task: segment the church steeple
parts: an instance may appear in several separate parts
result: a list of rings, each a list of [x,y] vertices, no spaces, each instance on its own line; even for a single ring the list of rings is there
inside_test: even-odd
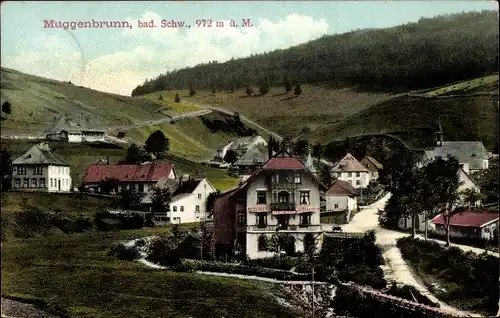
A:
[[[443,142],[443,135],[441,123],[440,119],[440,115],[438,118],[438,123],[437,121],[438,126],[438,130],[434,133],[434,137],[436,145],[437,146],[439,147],[442,146]]]

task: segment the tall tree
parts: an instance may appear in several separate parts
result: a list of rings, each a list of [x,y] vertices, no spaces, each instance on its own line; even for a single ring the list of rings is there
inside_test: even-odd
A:
[[[290,92],[291,91],[293,86],[292,85],[290,78],[287,75],[284,80],[284,84],[285,90],[286,92]]]
[[[293,151],[295,155],[303,157],[304,156],[308,154],[310,145],[309,146],[309,142],[307,139],[303,139],[298,141],[294,144],[294,148]]]
[[[322,183],[328,188],[331,186],[333,181],[331,172],[331,168],[326,165],[324,165],[320,167],[319,174],[319,178]]]
[[[120,197],[118,203],[120,208],[124,209],[125,210],[130,210],[134,208],[140,202],[140,198],[141,198],[139,194],[133,191],[129,190],[122,190],[120,193]]]
[[[176,93],[174,101],[178,103],[182,102],[181,101],[179,94],[180,93]]]
[[[261,95],[263,95],[269,92],[270,88],[269,83],[267,79],[263,79],[265,80],[262,80],[259,86],[259,91]]]
[[[298,96],[299,95],[302,93],[302,89],[300,84],[298,83],[297,83],[294,90],[294,95]]]
[[[11,114],[12,108],[10,102],[7,101],[2,104],[2,111],[7,114]]]
[[[446,235],[446,246],[450,246],[450,229],[452,217],[456,214],[461,213],[462,209],[458,208],[457,204],[459,203],[460,196],[457,190],[461,184],[459,180],[458,173],[460,166],[457,159],[449,156],[445,159],[439,157],[427,165],[426,169],[427,179],[431,184],[436,197],[436,205],[440,212],[444,222]]]
[[[144,155],[141,150],[136,144],[133,144],[127,148],[126,154],[124,162],[126,164],[138,164],[143,162],[144,160]]]
[[[169,212],[169,205],[171,198],[171,194],[169,190],[170,189],[167,189],[155,187],[153,192],[151,210],[152,208],[152,212]]]
[[[317,143],[315,143],[312,148],[312,155],[316,157],[317,159],[317,168],[319,171],[320,167],[320,164],[323,151],[323,147],[321,144]]]
[[[196,95],[196,90],[194,88],[193,84],[190,84],[189,92],[189,96],[192,96]]]
[[[482,202],[483,196],[480,192],[476,191],[475,189],[467,188],[459,193],[460,198],[463,204],[467,206],[471,209]]]
[[[12,160],[11,156],[7,150],[3,149],[1,152],[0,160],[0,164],[1,182],[0,187],[1,185],[1,191],[6,191],[10,189],[11,188],[12,172]]]
[[[161,130],[156,130],[149,136],[145,143],[145,151],[149,153],[155,154],[157,156],[169,151],[169,140],[164,134]]]

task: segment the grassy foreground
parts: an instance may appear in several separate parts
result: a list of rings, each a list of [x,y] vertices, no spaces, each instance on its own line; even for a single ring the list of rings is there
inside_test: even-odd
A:
[[[113,233],[91,232],[80,234],[50,236],[42,239],[11,240],[3,242],[2,285],[2,296],[18,297],[33,300],[40,300],[46,303],[49,309],[55,309],[71,317],[239,317],[295,317],[294,314],[282,308],[270,294],[273,287],[262,283],[223,278],[217,278],[188,273],[175,273],[162,270],[151,270],[136,262],[122,261],[106,254],[108,248],[115,242],[153,234],[169,228],[147,229],[123,231]]]

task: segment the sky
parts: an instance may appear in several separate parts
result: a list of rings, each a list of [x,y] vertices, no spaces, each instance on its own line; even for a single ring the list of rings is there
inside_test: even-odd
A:
[[[214,60],[220,62],[279,49],[283,49],[316,39],[326,34],[337,34],[364,28],[383,28],[417,21],[422,17],[432,17],[443,14],[473,11],[498,10],[496,1],[422,1],[381,0],[375,1],[163,1],[7,1],[1,3],[1,66],[31,74],[64,81],[103,91],[127,95],[138,85],[168,71],[179,69]],[[128,21],[132,28],[46,28],[44,20],[57,22]],[[161,28],[161,19],[186,22],[184,28]],[[138,21],[145,22],[154,20],[155,28],[138,28]],[[242,27],[242,19],[250,19],[253,27]],[[216,21],[224,21],[224,27],[215,27]],[[230,27],[229,22],[233,18],[238,27]],[[209,19],[213,21],[210,27],[202,22]]]

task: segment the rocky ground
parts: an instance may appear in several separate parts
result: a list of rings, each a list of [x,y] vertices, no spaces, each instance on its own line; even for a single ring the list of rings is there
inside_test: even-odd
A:
[[[43,311],[34,305],[17,301],[10,300],[3,298],[1,300],[1,317],[4,318],[59,318],[59,317],[48,313]]]

